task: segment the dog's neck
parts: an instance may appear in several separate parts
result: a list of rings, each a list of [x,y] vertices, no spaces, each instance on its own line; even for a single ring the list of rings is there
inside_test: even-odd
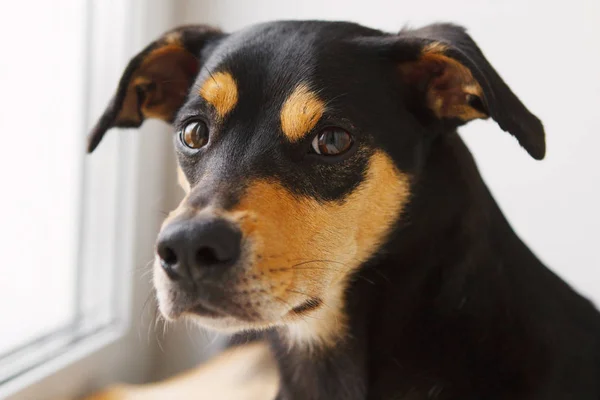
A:
[[[423,168],[417,175],[413,184],[411,200],[401,218],[399,226],[382,253],[383,258],[394,259],[399,263],[408,265],[407,270],[443,265],[445,269],[450,264],[463,262],[460,258],[477,256],[477,251],[492,244],[493,230],[510,228],[483,181],[472,156],[460,137],[455,133],[438,139],[432,145]]]

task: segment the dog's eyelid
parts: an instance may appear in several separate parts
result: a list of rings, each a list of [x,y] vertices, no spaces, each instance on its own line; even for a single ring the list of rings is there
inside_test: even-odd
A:
[[[206,117],[204,113],[200,113],[196,111],[189,111],[185,112],[178,114],[178,115],[173,123],[174,131],[176,133],[180,131],[189,123],[195,121],[200,121],[204,123],[210,128],[210,120]]]
[[[175,132],[180,129],[188,122],[195,119],[199,119],[202,120],[209,125],[213,118],[211,108],[202,97],[199,96],[183,105],[176,115],[172,125],[176,128]]]
[[[331,112],[323,115],[317,125],[313,128],[308,136],[310,136],[311,140],[319,133],[324,129],[330,127],[338,127],[343,129],[349,132],[352,136],[356,136],[360,134],[360,131],[357,126],[349,119],[345,117],[341,116],[336,113]]]

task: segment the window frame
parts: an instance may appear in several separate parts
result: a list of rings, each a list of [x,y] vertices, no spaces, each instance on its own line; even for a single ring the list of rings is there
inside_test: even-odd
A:
[[[148,7],[140,0],[108,0],[100,2],[85,0],[86,37],[84,41],[86,86],[84,92],[84,125],[82,129],[80,166],[84,169],[81,175],[79,222],[78,236],[85,238],[88,234],[86,225],[86,210],[92,207],[90,198],[98,193],[89,192],[89,180],[113,173],[116,178],[111,183],[111,191],[103,196],[114,196],[114,218],[108,218],[100,231],[111,232],[112,249],[111,260],[112,285],[110,318],[102,323],[86,321],[87,315],[76,313],[76,320],[53,332],[44,334],[4,354],[29,357],[36,362],[23,363],[21,368],[15,368],[14,374],[0,383],[0,398],[22,398],[24,392],[41,393],[35,397],[76,396],[87,390],[81,387],[88,384],[82,381],[65,391],[59,388],[65,371],[73,367],[80,366],[91,371],[99,367],[97,358],[100,350],[135,340],[126,338],[132,327],[133,294],[138,289],[134,280],[136,239],[139,227],[135,218],[138,199],[137,186],[132,184],[138,175],[140,142],[137,135],[109,135],[105,149],[98,149],[92,157],[85,154],[84,147],[85,135],[105,108],[113,94],[120,75],[138,45],[144,23],[143,16]],[[87,236],[79,245],[77,260],[77,292],[83,290],[85,277],[90,278],[90,271],[84,264],[84,241],[94,240]],[[119,360],[103,361],[102,369],[110,371],[111,365],[120,361]],[[82,298],[82,293],[76,293],[76,308]],[[113,169],[107,172],[106,165]],[[121,357],[128,357],[124,352]]]

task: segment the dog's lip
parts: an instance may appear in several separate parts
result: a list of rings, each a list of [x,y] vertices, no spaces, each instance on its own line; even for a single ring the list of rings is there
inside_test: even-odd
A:
[[[203,302],[196,302],[193,306],[189,308],[188,312],[202,316],[214,318],[225,317],[226,314],[219,310],[211,306],[210,306]]]
[[[171,305],[169,309],[165,310],[170,319],[176,319],[183,315],[196,316],[215,319],[232,318],[242,320],[250,320],[256,317],[256,311],[251,310],[241,306],[234,299],[236,293],[229,291],[222,287],[216,287],[213,285],[198,285],[192,290],[187,291],[180,287],[176,288],[182,291],[181,295],[173,296],[174,290],[171,291],[171,299],[167,304]]]
[[[169,307],[162,312],[169,320],[173,320],[177,319],[183,315],[195,315],[212,318],[221,318],[226,317],[228,313],[205,299],[199,298],[195,295],[187,295],[174,301],[172,300],[167,304],[171,303]]]

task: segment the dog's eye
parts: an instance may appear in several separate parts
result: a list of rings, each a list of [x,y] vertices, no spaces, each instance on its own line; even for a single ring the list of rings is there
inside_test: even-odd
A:
[[[200,121],[194,121],[186,124],[179,134],[181,142],[187,147],[193,149],[198,149],[206,145],[208,141],[208,127],[204,122]]]
[[[323,155],[339,155],[344,153],[350,149],[353,143],[353,138],[348,132],[341,128],[335,127],[328,127],[321,131],[312,141],[312,148],[316,154]]]

